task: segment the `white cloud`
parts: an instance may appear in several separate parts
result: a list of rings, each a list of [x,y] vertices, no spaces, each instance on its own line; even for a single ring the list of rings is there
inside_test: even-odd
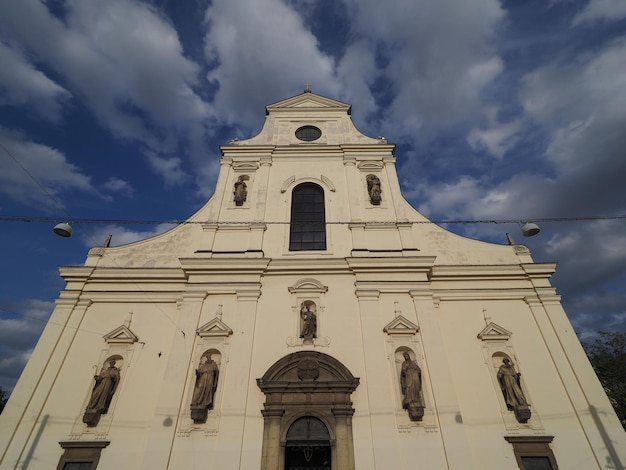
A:
[[[491,109],[487,112],[488,116],[488,124],[485,128],[477,127],[473,127],[468,135],[468,144],[475,150],[479,150],[484,149],[492,155],[498,158],[502,158],[506,152],[516,144],[519,138],[518,133],[522,127],[522,123],[520,119],[510,122],[502,123],[497,120],[497,114],[495,109]]]
[[[110,177],[102,186],[104,189],[121,194],[127,197],[132,197],[134,193],[134,189],[128,182],[116,177]]]
[[[182,168],[182,160],[178,158],[165,158],[152,153],[148,155],[148,160],[153,170],[163,178],[165,184],[170,187],[180,185],[190,177]]]
[[[61,195],[70,191],[77,190],[97,195],[97,191],[93,188],[90,178],[84,175],[80,168],[68,162],[65,156],[58,150],[42,144],[27,141],[23,135],[17,132],[0,128],[0,140],[14,158],[9,158],[6,154],[0,161],[0,192],[11,198],[24,204],[35,207],[44,207],[50,210],[62,211]]]
[[[303,91],[305,82],[314,84],[314,91],[335,97],[339,95],[340,86],[335,76],[333,59],[320,52],[315,36],[305,28],[301,17],[289,6],[280,0],[215,0],[206,11],[207,33],[205,39],[205,53],[208,61],[216,61],[220,64],[208,74],[208,80],[220,84],[213,103],[221,117],[229,123],[240,123],[248,127],[258,126],[263,107],[269,103]]]
[[[25,58],[22,52],[12,48],[0,41],[0,82],[0,105],[23,106],[31,110],[32,114],[39,115],[52,121],[58,121],[61,116],[63,106],[71,96],[70,92],[49,78],[43,73],[35,69],[33,65]]]
[[[11,389],[26,363],[39,336],[43,330],[54,307],[54,302],[35,299],[29,299],[9,305],[4,305],[0,312],[0,385],[4,390]]]
[[[626,161],[623,157],[623,150],[626,146],[626,135],[623,131],[626,126],[626,39],[621,39],[610,44],[597,54],[583,56],[573,63],[544,67],[526,76],[520,97],[528,116],[544,127],[549,137],[545,155],[557,171],[557,184],[548,192],[544,193],[543,209],[554,214],[564,215],[566,209],[569,213],[605,215],[625,210],[626,187],[623,183],[623,176],[626,172]]]
[[[210,109],[192,88],[198,83],[199,66],[185,57],[176,31],[155,9],[146,4],[127,0],[114,0],[103,2],[92,0],[71,0],[67,2],[65,23],[54,17],[47,9],[45,3],[34,0],[11,0],[4,10],[2,23],[32,54],[63,77],[72,91],[99,118],[100,122],[118,137],[140,141],[155,151],[169,152],[174,150],[177,143],[182,142],[189,146],[191,156],[200,158],[204,143],[206,121],[210,116]]]
[[[599,21],[616,21],[626,17],[626,3],[622,0],[590,0],[581,12],[576,15],[572,22],[573,25],[577,25]]]
[[[453,183],[440,183],[422,187],[421,192],[427,202],[420,205],[419,210],[426,215],[435,214],[446,214],[446,219],[452,219],[468,213],[468,206],[471,202],[479,199],[480,195],[480,181],[468,176],[463,176]]]
[[[373,43],[364,39],[352,43],[347,49],[337,67],[337,76],[345,86],[346,101],[358,109],[360,115],[366,116],[372,115],[378,111],[378,107],[372,94],[371,89],[375,81],[380,74],[376,67],[374,55],[372,53]]]
[[[126,227],[118,225],[110,225],[97,228],[89,231],[89,237],[83,237],[84,244],[88,247],[94,247],[94,239],[99,246],[107,239],[109,235],[112,235],[110,246],[118,246],[146,239],[160,234],[173,228],[174,224],[162,223],[147,230],[131,230]]]
[[[360,75],[368,75],[373,58],[378,54],[379,71],[384,80],[388,82],[393,99],[381,122],[397,135],[404,135],[415,139],[418,131],[422,143],[436,129],[450,125],[469,116],[479,108],[481,90],[499,74],[503,66],[501,60],[488,46],[496,25],[504,17],[499,3],[494,0],[484,0],[473,2],[458,0],[439,2],[406,0],[395,2],[393,8],[374,0],[346,0],[353,22],[353,36],[367,36],[373,47],[363,56],[361,71],[354,64],[350,68]],[[351,57],[351,48],[361,46],[356,43],[348,46],[346,57]]]
[[[28,349],[20,352],[12,351],[4,352],[0,351],[0,387],[6,391],[11,391],[29,359],[33,349]]]

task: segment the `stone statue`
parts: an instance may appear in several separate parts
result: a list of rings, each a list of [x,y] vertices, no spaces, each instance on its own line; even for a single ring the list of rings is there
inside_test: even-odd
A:
[[[240,176],[237,181],[234,185],[234,201],[237,206],[241,206],[247,197],[247,186],[245,182],[245,176]]]
[[[83,417],[83,422],[90,427],[96,427],[101,416],[107,413],[112,399],[120,380],[120,375],[119,370],[116,366],[116,359],[110,359],[108,369],[103,367],[99,375],[94,376],[95,383],[93,387],[90,399]]]
[[[497,375],[498,380],[508,409],[514,411],[517,420],[521,423],[526,423],[531,416],[530,409],[521,387],[520,380],[521,374],[516,371],[509,358],[504,358],[503,363],[499,368]]]
[[[370,198],[370,202],[374,205],[380,205],[381,199],[381,186],[380,179],[376,176],[372,174],[366,176],[367,187]]]
[[[191,416],[195,423],[205,423],[208,415],[208,410],[213,408],[214,395],[217,387],[219,372],[217,364],[208,355],[201,358],[200,364],[196,370],[196,379],[191,402]]]
[[[424,414],[424,401],[422,397],[422,381],[421,370],[415,361],[411,360],[409,353],[405,351],[403,354],[405,360],[402,365],[401,370],[401,376],[400,380],[403,397],[402,405],[404,409],[407,409],[409,416],[412,421],[421,421]]]
[[[302,313],[302,328],[301,332],[300,337],[306,340],[311,340],[317,337],[317,325],[316,314],[310,310],[310,306],[308,304],[305,309]]]

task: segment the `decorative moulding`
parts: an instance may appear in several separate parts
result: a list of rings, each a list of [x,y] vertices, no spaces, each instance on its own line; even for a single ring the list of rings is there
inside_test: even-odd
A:
[[[335,192],[336,190],[334,185],[331,180],[327,177],[323,175],[320,176],[321,181],[325,183],[329,188],[331,192]]]
[[[259,166],[257,163],[247,162],[235,162],[232,164],[232,168],[237,171],[253,171],[257,170]]]
[[[398,315],[389,323],[382,330],[389,335],[412,335],[416,334],[419,330],[418,326],[401,315]]]
[[[292,175],[284,181],[281,187],[281,193],[285,193],[286,192],[288,187],[294,182],[296,178]]]
[[[109,344],[130,344],[138,341],[138,337],[125,325],[122,325],[102,337]]]
[[[296,181],[296,177],[292,175],[286,179],[283,183],[281,187],[281,193],[285,193],[291,184],[292,184]],[[329,178],[324,175],[320,175],[320,181],[327,185],[330,191],[335,193],[336,189],[335,186]]]
[[[383,162],[379,161],[362,161],[357,164],[357,168],[362,171],[368,171],[381,170],[384,166]]]
[[[230,336],[234,331],[229,327],[222,321],[216,317],[197,329],[198,336],[203,337],[225,337]]]
[[[509,339],[512,333],[504,328],[492,322],[491,322],[476,336],[483,341],[496,340],[500,341]]]
[[[288,289],[290,293],[325,293],[328,291],[328,287],[323,285],[321,282],[313,278],[304,278],[299,280],[290,287]]]

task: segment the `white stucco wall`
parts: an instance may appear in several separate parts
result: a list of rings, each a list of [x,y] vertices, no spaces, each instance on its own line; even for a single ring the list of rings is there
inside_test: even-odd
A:
[[[256,383],[274,362],[295,351],[314,350],[337,358],[360,382],[351,397],[354,411],[352,422],[355,468],[516,469],[515,455],[505,436],[555,436],[550,446],[561,468],[601,468],[613,457],[626,462],[626,437],[569,324],[549,280],[554,264],[534,264],[526,246],[490,244],[457,236],[431,223],[402,198],[395,169],[394,145],[362,135],[350,122],[348,105],[307,93],[268,106],[267,121],[258,136],[222,147],[221,169],[214,196],[185,223],[159,236],[125,246],[92,249],[84,266],[60,269],[68,284],[0,420],[0,468],[50,469],[56,465],[62,453],[59,441],[111,441],[102,452],[98,469],[252,469],[261,467],[265,397]],[[327,227],[327,251],[288,251],[291,192],[300,182],[314,182],[324,189]],[[188,410],[198,358],[208,349],[218,352],[220,373],[214,408],[205,424],[193,424]],[[94,379],[105,360],[113,354],[121,356],[121,382],[108,413],[91,429],[81,421]],[[506,408],[497,383],[495,354],[507,354],[520,372],[533,417],[523,425]],[[402,408],[398,374],[402,350],[411,350],[422,370],[426,408],[423,422],[412,422]],[[309,344],[299,339],[299,308],[304,299],[316,302],[318,318],[317,340]],[[321,141],[302,143],[293,136],[300,125],[316,125],[323,131]],[[381,206],[369,203],[365,177],[376,173],[382,184]],[[233,185],[241,175],[247,175],[248,198],[241,207],[233,202]],[[139,340],[119,343],[102,337],[124,325]],[[479,334],[493,322],[500,334]],[[398,318],[406,327],[383,331]]]

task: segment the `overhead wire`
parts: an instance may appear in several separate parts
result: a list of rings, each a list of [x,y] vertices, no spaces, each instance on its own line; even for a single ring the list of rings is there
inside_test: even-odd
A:
[[[205,220],[199,221],[168,219],[121,219],[67,218],[30,216],[0,216],[0,222],[51,223],[66,222],[71,224],[130,225],[159,225],[163,224],[178,225],[200,224],[200,225],[216,223],[222,225],[242,225],[262,223],[269,225],[294,225],[292,221],[223,221]],[[563,217],[525,217],[506,219],[452,219],[430,220],[378,220],[324,221],[326,225],[370,224],[376,225],[387,224],[434,224],[438,225],[449,224],[496,224],[519,223],[526,221],[541,222],[569,222],[626,219],[626,214],[616,215],[583,216]],[[310,224],[315,222],[304,222]]]
[[[63,204],[48,191],[45,187],[6,147],[5,145],[0,142],[0,146],[6,153],[37,185],[43,192],[48,197],[68,216],[65,218],[56,220],[65,222],[77,220],[78,219],[73,218]],[[181,329],[178,326],[170,316],[162,309],[158,303],[153,300],[150,296],[135,283],[133,283],[139,292],[146,296],[149,301],[185,336],[185,332]],[[108,258],[117,266],[128,279],[129,277],[124,268],[117,263],[112,257]],[[83,233],[91,240],[94,245],[98,245],[98,242],[96,242],[89,232],[80,227]]]

